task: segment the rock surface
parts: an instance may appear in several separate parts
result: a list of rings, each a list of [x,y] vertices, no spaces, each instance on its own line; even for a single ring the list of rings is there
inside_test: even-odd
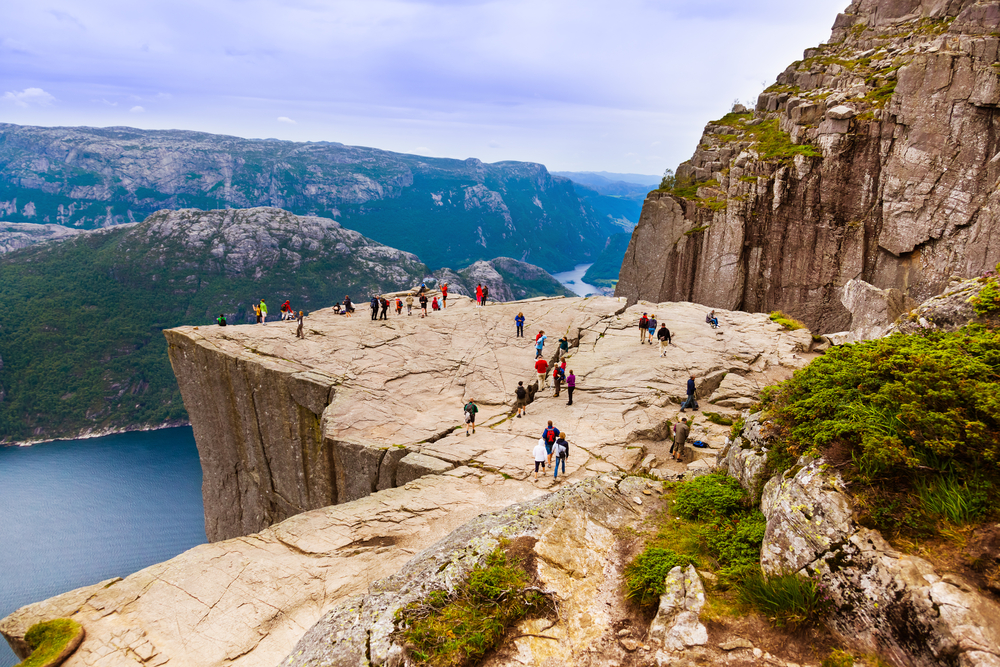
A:
[[[680,566],[675,566],[668,575],[665,582],[665,591],[660,600],[657,613],[650,626],[648,636],[651,641],[661,646],[667,651],[680,651],[692,646],[705,645],[708,641],[708,631],[698,618],[705,603],[705,591],[701,579],[693,565],[689,565],[686,570]]]
[[[10,223],[0,223],[0,254],[46,241],[65,239],[78,233],[78,230],[54,224]]]
[[[1000,97],[1000,72],[993,65],[998,59],[1000,13],[997,2],[892,0],[856,0],[837,18],[830,43],[805,51],[804,59],[788,67],[762,95],[753,114],[732,114],[708,124],[692,159],[677,168],[678,183],[690,188],[681,193],[650,192],[625,258],[615,294],[630,300],[687,300],[715,307],[765,312],[781,308],[821,333],[852,329],[851,316],[840,300],[842,286],[855,277],[881,289],[896,289],[917,303],[941,292],[952,275],[968,278],[992,268],[1000,257],[1000,234],[996,118]]]
[[[623,301],[608,297],[536,300],[476,308],[468,299],[456,296],[447,309],[423,318],[405,315],[380,322],[319,311],[309,316],[304,340],[295,339],[293,322],[262,326],[180,328],[167,331],[171,361],[192,422],[203,466],[207,534],[212,541],[255,532],[301,511],[354,500],[392,485],[409,453],[414,452],[455,465],[473,464],[519,480],[531,474],[530,452],[549,418],[568,435],[572,448],[567,472],[630,469],[643,458],[645,445],[665,440],[683,399],[685,378],[694,373],[707,389],[724,373],[747,380],[735,395],[751,402],[761,387],[808,362],[809,332],[788,332],[761,315],[720,312],[726,331],[712,330],[704,322],[703,309],[691,304],[640,304],[624,312]],[[546,357],[555,355],[555,340],[565,333],[572,345],[567,367],[578,376],[573,407],[552,398],[552,389],[541,390],[523,418],[511,418],[515,386],[535,380],[531,332],[547,331]],[[664,358],[654,346],[639,346],[637,321],[641,311],[655,311],[671,326],[675,341]],[[476,435],[468,439],[462,429],[462,405],[474,398],[480,406]],[[528,336],[516,339],[513,321],[518,311],[526,315]],[[406,465],[406,480],[416,468]]]

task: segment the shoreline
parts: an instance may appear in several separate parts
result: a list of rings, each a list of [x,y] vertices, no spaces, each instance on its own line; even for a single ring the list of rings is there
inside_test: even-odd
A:
[[[129,427],[109,427],[92,431],[84,431],[74,436],[64,436],[34,440],[6,442],[0,442],[0,447],[28,447],[39,444],[62,441],[89,439],[124,433],[152,431],[186,426],[190,426],[190,420],[179,420],[174,422],[167,422],[156,426],[149,425]]]

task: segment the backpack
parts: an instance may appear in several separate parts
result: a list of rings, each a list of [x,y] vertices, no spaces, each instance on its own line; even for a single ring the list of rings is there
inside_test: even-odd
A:
[[[523,399],[526,397],[527,393],[523,386],[518,386],[515,391],[515,393],[518,399]]]
[[[473,406],[472,402],[468,403],[464,406],[464,411],[468,418],[473,414],[472,408]]]
[[[554,428],[546,429],[545,433],[545,437],[546,441],[550,443],[554,443],[556,439],[556,433]]]
[[[562,459],[567,458],[568,452],[568,447],[564,444],[557,444],[557,450],[556,457]]]

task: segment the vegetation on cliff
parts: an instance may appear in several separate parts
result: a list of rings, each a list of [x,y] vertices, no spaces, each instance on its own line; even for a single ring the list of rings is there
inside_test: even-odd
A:
[[[844,468],[863,519],[890,533],[932,534],[942,521],[961,524],[981,521],[996,512],[994,499],[1000,476],[1000,330],[971,325],[954,332],[928,331],[920,334],[900,335],[834,348],[782,384],[765,391],[762,404],[776,431],[768,463],[775,472],[792,467],[801,454],[822,455],[833,465]]]
[[[25,635],[24,640],[32,650],[32,654],[16,667],[47,667],[59,664],[74,647],[73,642],[79,643],[81,634],[83,630],[80,624],[70,618],[61,618],[34,624]]]

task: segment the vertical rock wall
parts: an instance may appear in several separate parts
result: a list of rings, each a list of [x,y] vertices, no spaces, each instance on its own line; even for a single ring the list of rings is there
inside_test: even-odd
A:
[[[1000,261],[1000,197],[995,186],[1000,175],[998,38],[1000,2],[865,0],[854,2],[836,21],[831,42],[806,51],[804,59],[787,68],[761,96],[753,113],[741,108],[708,125],[692,159],[677,168],[677,188],[650,193],[624,260],[616,293],[630,300],[688,300],[720,308],[767,312],[778,308],[804,320],[813,330],[836,331],[850,327],[850,314],[839,301],[840,287],[855,277],[882,289],[895,288],[918,303],[942,291],[951,275],[975,276]]]

